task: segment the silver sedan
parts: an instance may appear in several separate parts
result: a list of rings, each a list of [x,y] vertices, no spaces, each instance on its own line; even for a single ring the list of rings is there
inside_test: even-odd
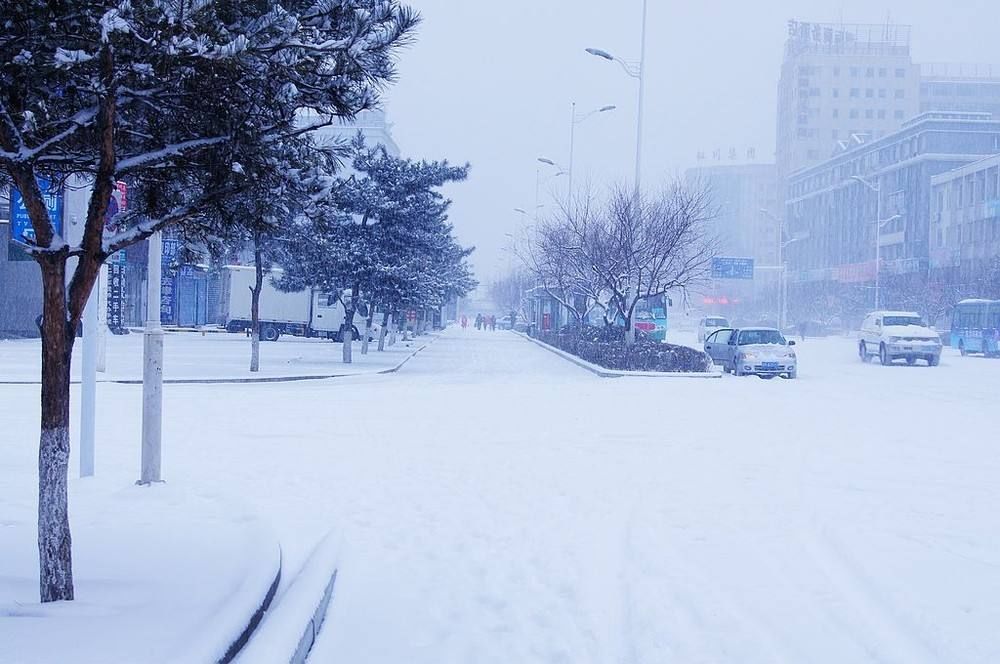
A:
[[[750,328],[732,329],[726,328],[711,334],[705,341],[704,350],[712,358],[714,363],[722,366],[724,370],[738,376],[749,375],[756,375],[766,378],[782,376],[792,379],[797,378],[797,357],[793,348],[795,341],[787,341],[776,328]]]

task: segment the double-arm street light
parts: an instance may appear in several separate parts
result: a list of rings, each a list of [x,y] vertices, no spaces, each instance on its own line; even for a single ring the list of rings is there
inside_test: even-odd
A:
[[[642,21],[640,51],[640,59],[637,65],[621,59],[602,49],[587,48],[585,52],[609,61],[617,62],[629,76],[638,80],[638,97],[635,175],[635,189],[637,198],[640,191],[641,181],[642,138],[643,128],[643,110],[645,83],[645,68],[647,21],[647,12],[648,0],[643,0],[642,9]]]
[[[777,224],[778,230],[776,247],[777,251],[777,267],[780,273],[779,294],[779,329],[784,329],[787,324],[787,261],[785,250],[788,246],[803,238],[792,238],[785,241],[785,227],[783,218],[779,218],[766,209],[761,207],[760,212]]]
[[[877,182],[873,184],[861,176],[855,175],[850,178],[864,185],[874,193],[876,197],[876,216],[875,220],[876,234],[875,273],[874,302],[874,309],[877,311],[880,307],[880,280],[881,258],[881,230],[884,226],[897,219],[903,215],[897,214],[882,220],[882,207],[881,184]]]

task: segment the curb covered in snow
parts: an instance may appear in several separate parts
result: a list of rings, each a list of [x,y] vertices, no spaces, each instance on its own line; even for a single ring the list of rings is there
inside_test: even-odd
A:
[[[341,548],[340,537],[330,532],[317,546],[298,574],[271,609],[266,612],[263,620],[239,655],[237,661],[241,664],[301,664],[305,662],[321,628],[334,593]]]
[[[164,379],[162,384],[171,385],[208,384],[243,384],[296,382],[365,376],[385,375],[398,372],[405,364],[437,339],[433,338],[427,342],[415,349],[393,367],[354,373],[253,377],[211,378],[186,378]],[[142,379],[98,379],[97,382],[103,384],[142,385]],[[41,385],[40,381],[0,381],[0,385]],[[72,380],[71,384],[76,385],[80,384],[81,380]]]
[[[641,371],[627,371],[608,369],[589,362],[572,354],[552,346],[546,343],[520,332],[513,331],[519,336],[534,343],[547,350],[600,377],[605,378],[639,377],[652,378],[683,378],[708,379],[721,377],[721,371],[699,372],[663,372]]]

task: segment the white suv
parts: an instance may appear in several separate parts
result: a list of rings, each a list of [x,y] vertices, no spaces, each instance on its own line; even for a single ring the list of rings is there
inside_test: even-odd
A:
[[[870,313],[865,319],[861,328],[858,353],[862,361],[867,363],[874,355],[878,356],[882,365],[887,365],[898,359],[905,359],[911,366],[918,359],[925,360],[929,366],[937,366],[939,362],[942,346],[939,334],[924,324],[919,314],[913,312],[881,311]]]

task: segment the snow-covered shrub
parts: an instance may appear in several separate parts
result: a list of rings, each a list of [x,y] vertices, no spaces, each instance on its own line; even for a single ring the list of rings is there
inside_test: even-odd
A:
[[[585,326],[578,332],[568,330],[564,333],[542,332],[536,335],[541,341],[577,356],[587,361],[608,369],[630,371],[683,372],[709,372],[712,367],[712,360],[702,351],[683,346],[658,342],[642,335],[633,346],[626,345],[622,337],[621,329],[617,327],[605,327]]]

